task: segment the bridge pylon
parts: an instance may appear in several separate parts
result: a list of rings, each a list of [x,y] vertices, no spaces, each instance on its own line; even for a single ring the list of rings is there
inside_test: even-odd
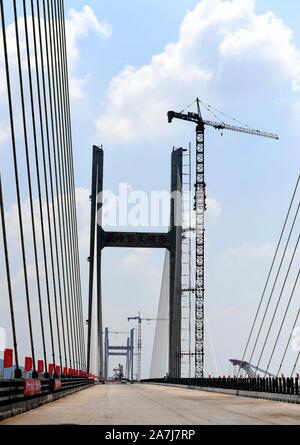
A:
[[[118,248],[122,247],[133,248],[146,248],[167,249],[169,253],[170,270],[169,283],[169,343],[168,368],[170,377],[179,378],[181,374],[181,306],[182,252],[182,178],[183,148],[173,149],[171,160],[171,180],[170,225],[168,232],[107,232],[102,227],[101,211],[103,204],[102,200],[103,184],[103,173],[104,153],[103,148],[94,146],[93,151],[92,174],[91,211],[90,246],[89,293],[88,326],[88,362],[88,371],[92,370],[97,374],[104,376],[104,366],[102,328],[102,305],[101,274],[102,252],[105,247]],[[97,359],[93,358],[96,352]]]

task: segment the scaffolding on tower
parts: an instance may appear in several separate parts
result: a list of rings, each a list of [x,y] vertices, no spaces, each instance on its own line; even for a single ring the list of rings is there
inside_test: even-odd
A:
[[[191,378],[193,369],[193,348],[194,346],[193,337],[194,329],[193,331],[194,308],[195,304],[193,284],[194,283],[193,268],[193,247],[195,228],[193,222],[193,202],[192,179],[192,151],[191,144],[189,144],[189,149],[183,152],[183,167],[182,198],[182,224],[183,228],[182,243],[182,311],[181,338],[182,345],[181,362],[181,370],[182,376]]]

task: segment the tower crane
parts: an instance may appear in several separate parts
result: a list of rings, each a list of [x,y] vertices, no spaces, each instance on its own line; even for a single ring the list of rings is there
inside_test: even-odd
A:
[[[142,340],[142,322],[145,321],[149,322],[154,321],[168,321],[168,319],[148,318],[142,318],[140,313],[139,311],[138,316],[134,317],[128,317],[128,322],[132,320],[136,320],[138,323],[138,328],[137,333],[138,337],[137,342],[137,378],[136,376],[137,381],[140,381],[141,377],[141,360]]]
[[[194,123],[196,126],[196,182],[195,186],[196,190],[195,202],[196,218],[196,277],[195,320],[195,378],[203,378],[204,374],[204,295],[205,291],[204,270],[205,224],[206,198],[205,167],[205,126],[214,127],[217,130],[226,130],[279,140],[279,135],[273,133],[265,132],[250,128],[246,128],[239,126],[230,125],[223,122],[217,122],[203,119],[200,106],[201,101],[197,97],[196,101],[197,105],[197,113],[191,112],[186,113],[182,112],[168,111],[168,122],[172,123],[173,119],[178,119]]]

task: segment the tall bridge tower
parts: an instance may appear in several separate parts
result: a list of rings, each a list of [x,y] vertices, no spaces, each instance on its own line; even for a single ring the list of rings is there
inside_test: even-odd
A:
[[[88,371],[92,370],[100,375],[104,374],[103,343],[101,274],[102,252],[104,248],[144,248],[167,249],[169,253],[169,328],[168,372],[170,377],[179,378],[181,374],[181,297],[182,287],[181,283],[182,271],[182,178],[183,148],[173,149],[171,157],[171,191],[170,214],[170,224],[168,232],[112,232],[104,231],[102,224],[102,205],[104,153],[103,148],[93,146],[92,174],[91,213],[91,231],[89,265],[89,302],[88,325],[87,363]]]

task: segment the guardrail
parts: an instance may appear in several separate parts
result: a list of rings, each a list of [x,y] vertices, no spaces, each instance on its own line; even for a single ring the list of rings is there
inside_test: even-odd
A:
[[[59,379],[49,379],[45,380],[31,379],[0,380],[0,413],[8,407],[12,407],[23,402],[30,401],[54,394],[63,395],[71,390],[81,389],[92,385],[95,383],[94,379],[82,378],[65,378]]]
[[[212,388],[241,391],[247,391],[265,393],[269,393],[291,395],[299,395],[299,377],[293,378],[284,378],[286,377],[274,378],[269,377],[263,378],[259,377],[255,378],[231,378],[222,377],[218,378],[210,378],[196,379],[182,378],[178,379],[174,378],[170,378],[152,379],[142,380],[142,383],[150,383],[173,384],[194,387]]]

